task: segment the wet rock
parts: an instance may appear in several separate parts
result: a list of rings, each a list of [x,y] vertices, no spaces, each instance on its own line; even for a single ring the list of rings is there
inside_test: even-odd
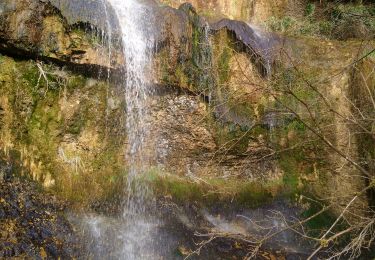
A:
[[[74,233],[71,226],[64,218],[61,211],[62,204],[49,195],[39,193],[36,184],[30,182],[26,180],[22,180],[16,179],[4,181],[0,183],[0,231],[0,257],[15,257],[39,259],[40,258],[56,259],[58,258],[69,259],[78,257],[80,253],[79,250],[78,238]]]
[[[145,1],[155,10],[160,74],[157,79],[166,78],[161,84],[190,90],[189,94],[167,96],[162,100],[156,100],[156,107],[152,117],[156,118],[158,133],[155,129],[158,153],[157,162],[166,166],[172,172],[193,175],[212,173],[225,177],[228,173],[255,179],[260,178],[267,179],[271,176],[282,177],[282,172],[272,163],[258,164],[250,163],[271,155],[266,143],[262,141],[263,135],[253,136],[246,134],[251,127],[258,123],[269,129],[275,126],[282,126],[286,120],[273,114],[263,115],[262,98],[267,103],[267,95],[262,89],[264,77],[258,81],[258,75],[251,70],[245,72],[252,76],[251,80],[243,77],[243,70],[235,68],[239,59],[240,67],[253,68],[246,51],[235,49],[236,53],[223,51],[237,46],[229,45],[230,39],[258,56],[265,75],[269,75],[274,56],[267,50],[277,46],[279,40],[273,35],[265,35],[246,23],[225,19],[210,26],[215,35],[205,34],[209,31],[204,19],[200,18],[191,5],[187,4],[178,9],[156,5],[150,1]],[[35,62],[28,65],[32,70],[21,77],[22,72],[26,72],[26,67],[17,65],[19,61],[6,63],[4,57],[0,57],[2,67],[0,81],[2,94],[0,101],[0,124],[3,137],[12,136],[9,146],[19,151],[36,179],[52,187],[51,175],[42,176],[43,167],[63,168],[65,172],[58,174],[61,180],[56,180],[56,186],[66,191],[72,177],[66,173],[75,172],[79,181],[73,185],[72,191],[81,186],[98,196],[104,194],[109,197],[112,189],[123,169],[112,167],[123,162],[123,120],[109,120],[99,115],[108,115],[105,101],[108,93],[99,93],[100,85],[95,87],[69,75],[65,77],[56,77],[55,81],[78,82],[69,88],[76,90],[60,100],[60,92],[33,103],[31,98],[24,98],[24,102],[18,103],[21,98],[32,94],[36,85],[40,87],[38,79],[40,72]],[[106,45],[97,39],[95,32],[110,28],[116,32],[115,18],[110,18],[109,26],[103,23],[103,8],[109,6],[101,1],[70,1],[2,0],[0,4],[0,51],[25,58],[51,60],[58,64],[100,68],[109,67],[118,68],[122,57],[112,52],[110,64]],[[291,53],[291,61],[281,61],[287,65],[295,63],[309,68],[308,72],[323,78],[343,69],[356,54],[352,50],[359,47],[350,43],[338,43],[309,39],[287,39],[285,43],[286,51]],[[214,121],[204,103],[193,99],[191,93],[205,95],[205,100],[211,101],[211,93],[202,93],[208,85],[225,92],[219,94],[226,98],[216,103],[232,103],[232,107],[217,107]],[[348,81],[346,73],[339,81],[323,85],[322,91],[333,89],[328,99],[341,101],[340,107],[351,107],[341,100]],[[15,219],[23,210],[32,211],[35,206],[28,200],[22,203],[22,211],[15,197],[11,197],[6,214]],[[201,68],[208,64],[219,68],[214,85],[204,84],[198,80],[208,73]],[[344,182],[351,186],[352,181],[342,181],[333,177],[329,188],[316,193],[321,194],[327,190],[335,194],[334,186],[346,193],[348,188],[342,188]],[[242,143],[234,142],[236,146],[218,154],[220,147],[240,137]],[[113,112],[110,118],[120,118],[116,112],[121,105],[121,99],[109,105]],[[216,53],[212,54],[218,64],[211,63],[209,40],[215,40]],[[230,98],[229,93],[235,93],[238,89],[246,99]],[[108,132],[116,140],[107,145],[100,140],[106,140]],[[1,172],[0,180],[8,181],[6,166]],[[8,100],[15,100],[15,107],[21,108],[13,113]],[[30,231],[30,236],[40,239],[41,233]],[[50,75],[66,73],[54,68]],[[12,133],[6,129],[23,129],[23,132]],[[43,218],[43,213],[34,212],[34,217]],[[46,91],[41,87],[38,91],[42,97]],[[80,167],[82,157],[88,167]],[[21,135],[27,142],[17,142]],[[223,39],[214,39],[223,32]],[[202,119],[212,120],[211,125]],[[24,227],[28,222],[21,222]],[[56,90],[62,86],[57,84]],[[239,108],[239,104],[247,105]]]
[[[198,12],[211,20],[216,21],[225,17],[238,20],[255,22],[261,23],[273,16],[277,16],[281,13],[285,12],[288,1],[281,0],[271,1],[259,1],[237,0],[190,0],[189,2],[195,6]],[[161,0],[161,2],[169,5],[174,7],[178,7],[182,3],[186,1],[180,0]]]
[[[4,163],[0,162],[0,182],[4,181],[9,180],[12,178],[12,165],[7,163]]]
[[[121,66],[122,55],[116,51],[115,47],[109,54],[108,47],[108,39],[102,34],[110,29],[103,30],[103,23],[88,14],[88,12],[94,8],[78,9],[74,13],[72,10],[78,6],[77,2],[66,5],[59,1],[53,1],[54,5],[49,1],[24,0],[18,1],[5,0],[0,3],[0,51],[23,57],[29,57],[48,60],[53,60],[58,63],[74,66],[78,69],[83,69],[87,71],[99,70],[101,68],[108,68],[115,69]],[[108,11],[108,16],[113,18],[113,12]],[[92,23],[90,27],[87,24],[89,19]],[[106,17],[97,15],[95,18],[102,17],[101,20]],[[81,11],[86,9],[86,14]]]
[[[225,29],[231,32],[235,35],[236,39],[243,44],[245,48],[249,48],[253,53],[261,59],[260,65],[263,66],[264,74],[269,75],[271,74],[271,66],[280,47],[280,40],[278,36],[274,34],[264,32],[256,27],[250,25],[242,21],[238,21],[227,19],[223,19],[218,22],[211,25],[211,30],[216,32]]]
[[[105,32],[106,31],[111,30],[115,32],[119,32],[119,26],[117,18],[115,12],[110,4],[105,0],[93,0],[89,1],[73,0],[68,1],[64,0],[49,0],[50,3],[57,8],[61,12],[62,16],[66,18],[68,24],[72,25],[80,23],[85,23],[90,24],[95,27]]]
[[[156,24],[155,28],[156,34],[156,39],[158,46],[163,47],[168,47],[171,55],[179,53],[184,53],[186,50],[186,46],[189,42],[190,37],[191,27],[189,23],[189,18],[187,14],[184,10],[176,9],[166,6],[161,7],[157,6],[152,9]]]

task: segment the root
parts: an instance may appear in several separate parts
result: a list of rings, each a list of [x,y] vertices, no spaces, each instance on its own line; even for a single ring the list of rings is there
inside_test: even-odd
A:
[[[37,66],[39,71],[39,77],[37,82],[37,86],[36,84],[35,89],[39,89],[38,88],[40,84],[40,80],[43,78],[46,83],[46,90],[44,94],[45,97],[47,93],[49,88],[49,83],[46,72],[44,70],[42,66],[43,63],[41,62],[37,62]]]

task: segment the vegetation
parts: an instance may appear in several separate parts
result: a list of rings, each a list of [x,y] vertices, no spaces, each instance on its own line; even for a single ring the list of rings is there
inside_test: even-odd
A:
[[[28,176],[41,183],[47,188],[51,189],[74,204],[78,203],[87,205],[96,200],[107,200],[121,192],[121,181],[126,170],[119,155],[122,148],[118,142],[121,136],[114,131],[107,136],[105,116],[119,118],[117,114],[122,111],[111,111],[106,114],[106,83],[89,79],[80,75],[76,75],[61,68],[41,62],[27,61],[18,61],[2,55],[0,61],[2,69],[0,73],[0,106],[6,116],[0,118],[0,135],[8,137],[1,139],[2,149],[5,153],[5,157],[23,166],[16,167],[20,175]]]
[[[257,207],[273,200],[273,199],[281,189],[282,183],[263,183],[249,181],[247,182],[237,178],[225,178],[205,176],[197,177],[193,177],[179,176],[175,174],[170,174],[160,169],[154,168],[144,175],[142,180],[149,184],[154,190],[154,194],[159,197],[170,197],[175,201],[182,204],[194,202],[200,203],[205,206],[229,205],[233,204],[244,207]]]
[[[310,260],[323,250],[332,250],[334,256],[338,256],[356,258],[372,246],[375,238],[372,231],[375,223],[373,207],[374,195],[374,162],[373,101],[375,94],[373,89],[374,67],[372,57],[374,50],[369,47],[356,45],[354,51],[359,53],[351,64],[343,70],[338,68],[336,77],[350,78],[348,89],[340,85],[340,95],[328,88],[331,75],[327,75],[323,64],[316,66],[314,58],[301,56],[305,48],[296,45],[296,57],[286,54],[278,64],[288,64],[289,66],[274,67],[274,73],[262,95],[270,97],[274,102],[263,102],[262,117],[270,111],[282,116],[277,119],[271,131],[262,132],[272,144],[273,152],[264,157],[276,159],[284,172],[282,189],[294,198],[303,198],[306,208],[300,220],[290,222],[284,219],[286,228],[292,230],[316,244],[316,250],[311,253]],[[339,28],[341,24],[349,23],[345,10],[359,14],[369,11],[362,7],[336,6],[331,8],[332,20],[327,19],[329,31],[324,32],[326,38],[338,38],[329,27]],[[298,22],[295,18],[285,17],[281,21],[276,23],[276,30],[286,31],[298,28],[299,34],[312,35],[306,28],[298,27],[292,28]],[[322,12],[316,6],[308,5],[305,11],[305,21],[315,26],[317,15]],[[245,237],[254,256],[264,242],[275,234],[257,240],[251,237]],[[227,133],[223,135],[239,144],[243,140],[247,144],[249,139],[258,137],[260,127],[256,127],[249,136],[231,137]],[[218,69],[226,72],[229,63],[221,49]],[[221,79],[219,89],[228,84],[225,72]],[[371,31],[373,26],[364,18],[361,22]],[[208,239],[215,239],[222,234],[210,234]],[[222,97],[229,99],[228,94],[220,89]],[[343,194],[341,185],[350,186]],[[347,140],[342,133],[348,133],[351,137]],[[313,31],[317,36],[322,37],[321,32]],[[347,35],[343,38],[362,38]],[[249,76],[244,73],[243,77],[250,81]],[[327,61],[332,57],[327,52]],[[336,59],[345,59],[344,55]],[[225,138],[222,143],[229,142]]]
[[[151,186],[158,197],[169,197],[179,203],[199,203],[206,206],[236,204],[243,207],[256,207],[281,196],[293,197],[293,202],[302,197],[306,208],[300,219],[293,222],[283,219],[286,228],[315,243],[316,251],[312,252],[310,259],[324,249],[335,249],[337,244],[342,245],[336,256],[358,257],[364,248],[372,246],[374,241],[375,213],[374,140],[374,49],[361,56],[362,50],[358,50],[357,56],[343,54],[342,59],[330,55],[332,42],[327,43],[328,48],[309,49],[310,57],[302,57],[306,46],[296,46],[297,57],[282,57],[269,79],[252,71],[259,79],[253,81],[238,61],[241,57],[252,58],[228,35],[213,50],[209,44],[207,27],[201,26],[199,16],[190,9],[190,21],[192,28],[191,56],[186,64],[179,63],[176,67],[161,65],[163,83],[184,85],[209,99],[211,116],[206,120],[219,150],[212,156],[221,163],[219,156],[270,164],[276,162],[282,177],[272,181],[262,180],[243,176],[189,175],[183,176],[165,172],[159,169],[152,169],[137,180]],[[107,125],[107,117],[120,118],[118,111],[108,111],[108,84],[66,72],[61,68],[38,61],[16,61],[0,55],[0,63],[3,69],[0,73],[0,99],[1,140],[4,153],[15,158],[30,171],[30,175],[72,202],[83,203],[112,199],[121,192],[127,172],[123,162],[123,146],[126,141],[118,125]],[[372,38],[375,30],[373,5],[321,3],[309,2],[303,9],[303,17],[291,16],[270,18],[266,25],[272,30],[291,35],[315,36],[331,39]],[[335,76],[346,83],[339,87],[324,74],[325,68],[335,66],[335,62],[345,64]],[[275,233],[260,239],[240,237],[243,241],[248,242],[255,253]],[[310,56],[324,50],[326,59],[318,62]],[[239,75],[238,70],[243,73],[242,81],[235,86],[232,81]],[[169,52],[159,53],[161,59],[169,60]],[[95,37],[88,43],[96,45],[99,38]],[[78,30],[74,33],[80,38],[83,32]],[[303,68],[304,61],[313,68]],[[263,150],[249,146],[258,144]],[[233,68],[238,65],[236,75]]]
[[[362,5],[364,4],[340,4],[328,2],[322,5],[322,4],[311,2],[306,5],[303,17],[295,16],[271,17],[266,22],[266,26],[271,30],[295,36],[310,36],[321,37],[329,39],[341,39],[341,40],[353,38],[370,39],[374,38],[375,34],[375,6],[372,4]]]

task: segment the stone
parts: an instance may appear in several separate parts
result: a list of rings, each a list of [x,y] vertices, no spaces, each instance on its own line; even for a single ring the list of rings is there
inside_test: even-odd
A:
[[[98,70],[108,67],[114,70],[119,69],[122,63],[123,58],[121,53],[115,51],[114,47],[110,55],[107,47],[109,42],[99,42],[100,32],[93,30],[90,34],[88,29],[80,25],[87,23],[87,19],[91,17],[90,22],[98,21],[97,17],[93,17],[88,15],[77,16],[80,10],[76,8],[78,2],[74,5],[70,3],[69,8],[62,4],[64,2],[54,1],[54,6],[48,1],[44,1],[28,0],[15,2],[10,0],[6,0],[1,3],[2,11],[0,15],[0,50],[18,55],[46,60],[55,60],[63,64],[88,71],[93,70]],[[98,26],[98,31],[102,26],[96,23],[91,26]],[[68,15],[65,17],[61,13]],[[93,43],[98,40],[97,44]]]
[[[289,173],[294,178],[291,185],[300,187],[301,179],[312,181],[305,185],[320,197],[329,197],[340,192],[354,192],[363,188],[364,182],[351,176],[358,176],[343,160],[331,154],[324,156],[328,165],[344,165],[343,174],[333,174],[327,169],[315,169],[311,172],[304,162],[296,162],[286,165],[289,154],[279,158],[275,150],[288,147],[298,141],[314,139],[298,123],[296,117],[282,109],[275,110],[276,101],[269,91],[273,84],[302,87],[301,78],[292,68],[297,63],[306,79],[327,78],[327,82],[315,84],[340,112],[349,115],[350,105],[344,98],[354,84],[351,72],[346,69],[352,62],[361,43],[356,41],[338,42],[319,39],[291,38],[264,32],[242,19],[238,21],[221,17],[212,21],[199,15],[199,11],[211,6],[218,8],[213,1],[197,3],[198,12],[189,4],[184,4],[177,9],[145,0],[151,6],[155,16],[156,39],[157,45],[155,56],[155,94],[150,101],[150,118],[153,122],[148,151],[158,150],[158,155],[151,160],[166,171],[186,177],[192,176],[225,177],[232,175],[248,181],[269,181],[282,182]],[[1,157],[9,158],[22,175],[28,176],[73,202],[86,205],[111,198],[120,191],[122,177],[127,168],[124,161],[127,142],[124,128],[126,119],[122,111],[124,104],[120,74],[124,72],[121,45],[118,40],[116,20],[108,3],[95,0],[84,6],[82,1],[43,1],[29,0],[15,1],[5,0],[0,3],[0,52],[8,56],[0,56],[0,128],[2,149]],[[341,146],[350,146],[352,156],[357,156],[357,141],[344,138],[350,128],[340,118],[333,116],[324,119],[335,124],[328,133]],[[328,154],[325,148],[317,152],[305,151],[315,163],[320,153]],[[303,92],[312,104],[316,104],[314,93],[305,88]],[[39,80],[42,70],[50,76],[49,89],[44,80]],[[313,110],[314,115],[325,115],[327,111],[320,107]],[[229,8],[233,2],[223,0],[229,13],[238,12]],[[103,17],[103,12],[108,12],[109,24],[96,17]],[[109,26],[112,30],[113,42],[107,42]],[[332,80],[331,76],[342,70],[343,74]],[[8,210],[12,217],[20,213],[16,210]],[[306,114],[301,106],[295,106],[296,111]],[[107,43],[112,45],[113,54],[109,55]],[[26,202],[25,208],[34,207]],[[97,40],[103,35],[104,42]],[[3,181],[6,175],[2,170]],[[322,173],[321,179],[315,177]],[[313,178],[305,175],[313,174]]]
[[[25,258],[75,258],[79,256],[84,252],[78,249],[78,237],[74,232],[68,221],[63,218],[58,204],[62,202],[51,199],[50,195],[44,194],[37,190],[36,184],[26,180],[21,181],[16,178],[10,181],[0,183],[0,198],[6,198],[6,203],[1,202],[0,213],[0,230],[0,257]],[[25,209],[18,202],[22,200],[30,206]],[[8,231],[7,235],[2,231]],[[1,214],[2,210],[5,214]]]

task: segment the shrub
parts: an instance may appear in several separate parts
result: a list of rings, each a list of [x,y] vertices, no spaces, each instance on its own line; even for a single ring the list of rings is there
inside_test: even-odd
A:
[[[367,39],[371,39],[375,37],[375,5],[349,4],[339,4],[328,3],[324,10],[317,10],[315,3],[308,3],[305,8],[305,18],[299,19],[289,16],[279,17],[272,17],[266,22],[266,26],[272,31],[284,33],[291,35],[300,35],[313,36],[327,38],[331,38],[343,40],[352,38]]]
[[[311,3],[308,3],[305,10],[305,15],[308,16],[312,16],[315,12],[315,8],[316,8],[315,4]]]
[[[272,17],[266,22],[268,27],[273,31],[283,32],[287,32],[288,31],[296,24],[296,20],[293,18],[289,16],[287,16],[280,18]]]
[[[339,39],[358,38],[373,38],[375,31],[375,6],[353,5],[341,5],[343,4],[333,7],[330,16],[331,20],[335,25],[334,36]]]

